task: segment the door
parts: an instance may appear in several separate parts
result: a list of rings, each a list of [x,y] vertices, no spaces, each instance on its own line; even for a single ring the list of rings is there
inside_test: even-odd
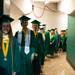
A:
[[[68,32],[67,45],[67,59],[70,64],[73,68],[74,70],[75,68],[75,17],[73,16],[68,16]]]

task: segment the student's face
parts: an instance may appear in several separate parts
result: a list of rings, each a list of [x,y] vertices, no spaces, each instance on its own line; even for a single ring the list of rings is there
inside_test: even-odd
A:
[[[55,28],[55,32],[58,32],[57,28],[56,30]]]
[[[22,27],[26,27],[28,25],[28,21],[22,21],[21,23]]]
[[[2,26],[2,31],[4,34],[8,34],[8,33],[10,30],[10,23],[3,23]]]
[[[52,36],[55,32],[53,31],[52,31],[50,32]]]
[[[37,24],[32,24],[33,31],[38,31],[39,29]]]
[[[46,30],[44,29],[40,29],[41,32],[44,32]]]
[[[64,32],[61,32],[60,35],[63,36],[64,36]]]

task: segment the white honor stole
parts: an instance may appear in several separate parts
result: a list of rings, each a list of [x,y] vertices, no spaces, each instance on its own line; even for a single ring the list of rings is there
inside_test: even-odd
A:
[[[22,31],[20,32],[18,32],[18,40],[19,46],[19,50],[21,50],[21,46],[22,36]]]
[[[30,30],[28,30],[27,34],[26,32],[25,42],[25,46],[24,51],[26,55],[30,52],[30,38],[31,38],[30,34]]]

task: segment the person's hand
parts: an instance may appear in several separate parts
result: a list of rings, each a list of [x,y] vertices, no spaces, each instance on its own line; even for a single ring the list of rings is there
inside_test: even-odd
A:
[[[32,53],[31,58],[31,63],[34,59],[34,53]]]
[[[50,42],[50,45],[52,45],[52,42]]]
[[[16,72],[13,72],[12,75],[16,75]]]
[[[38,55],[36,52],[35,54],[36,58]]]

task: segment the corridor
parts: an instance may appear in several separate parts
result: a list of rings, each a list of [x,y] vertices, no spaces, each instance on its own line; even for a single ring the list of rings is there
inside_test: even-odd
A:
[[[41,75],[75,75],[75,72],[71,67],[66,60],[66,54],[65,53],[61,53],[59,56],[59,57],[52,58],[48,58],[45,60],[45,64],[43,68],[43,74]]]

